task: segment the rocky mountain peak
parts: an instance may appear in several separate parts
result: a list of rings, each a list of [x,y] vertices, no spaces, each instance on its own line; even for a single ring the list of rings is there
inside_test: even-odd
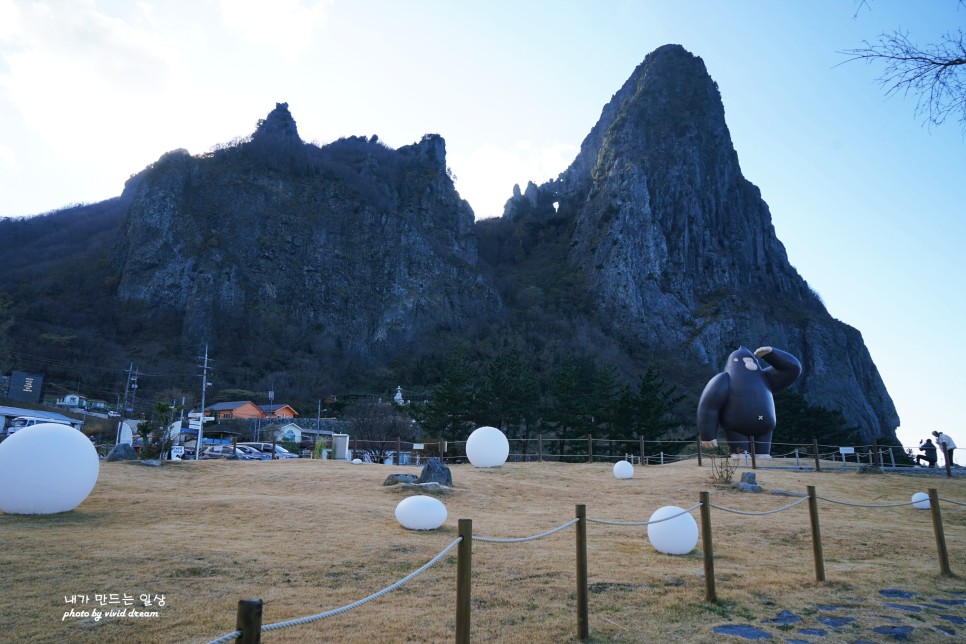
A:
[[[603,109],[569,168],[553,181],[514,186],[502,217],[475,221],[469,204],[461,199],[446,168],[445,140],[436,133],[394,151],[374,137],[347,137],[322,146],[302,143],[287,103],[277,103],[249,140],[196,158],[183,151],[170,152],[128,182],[122,199],[102,207],[118,209],[113,259],[94,255],[76,264],[102,268],[99,283],[112,285],[105,305],[72,307],[88,314],[93,329],[110,317],[115,342],[181,359],[206,343],[236,364],[239,382],[254,371],[288,374],[289,382],[311,392],[338,370],[342,379],[389,373],[390,365],[406,364],[427,379],[448,346],[475,346],[485,356],[515,345],[552,360],[564,350],[615,365],[627,378],[655,365],[695,396],[736,347],[776,346],[798,357],[804,370],[794,389],[811,403],[842,412],[867,441],[892,434],[899,423],[895,408],[858,331],[832,318],[789,261],[758,188],[742,175],[717,87],[701,59],[675,44],[649,53]],[[48,297],[43,280],[27,281],[26,303]]]
[[[673,355],[714,368],[736,347],[766,344],[785,348],[800,358],[806,370],[797,387],[809,400],[840,411],[870,439],[894,428],[899,420],[859,333],[831,317],[791,263],[772,225],[771,214],[757,187],[743,176],[727,125],[720,95],[702,60],[679,45],[665,45],[649,54],[607,104],[570,167],[555,180],[513,192],[502,216],[505,239],[523,238],[527,230],[542,226],[543,233],[520,248],[522,257],[556,257],[559,264],[549,273],[569,276],[588,297],[605,334],[658,355]]]
[[[276,103],[276,107],[268,115],[265,119],[259,120],[257,127],[252,136],[252,141],[256,143],[293,144],[302,142],[297,129],[296,123],[288,108],[288,103]]]

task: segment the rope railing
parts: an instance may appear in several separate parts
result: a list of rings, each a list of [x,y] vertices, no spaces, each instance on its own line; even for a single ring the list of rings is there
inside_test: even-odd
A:
[[[659,523],[670,520],[691,512],[696,509],[702,507],[700,502],[691,507],[673,515],[654,520],[635,522],[617,521],[587,518],[586,521],[590,523],[594,523],[610,525],[627,526],[645,526]]]
[[[616,521],[586,517],[586,507],[578,504],[576,517],[559,526],[532,536],[508,538],[473,536],[471,520],[459,519],[459,537],[429,561],[402,579],[362,599],[335,609],[309,616],[261,626],[261,600],[244,600],[239,603],[238,623],[236,630],[211,641],[207,644],[224,644],[236,639],[243,643],[259,641],[252,635],[306,624],[344,613],[374,600],[402,586],[438,563],[455,548],[459,548],[457,559],[457,643],[469,643],[471,551],[470,544],[474,541],[494,543],[517,543],[533,541],[553,535],[573,526],[577,526],[577,618],[579,640],[588,639],[588,599],[586,523],[620,526],[647,526],[675,519],[701,508],[701,535],[705,572],[705,599],[710,602],[717,601],[714,583],[714,566],[710,509],[746,516],[764,516],[778,513],[808,502],[812,532],[813,549],[817,581],[825,582],[825,574],[818,517],[818,500],[853,507],[880,509],[916,505],[914,501],[876,504],[847,501],[818,496],[813,486],[807,486],[808,495],[783,506],[763,511],[740,510],[711,503],[709,492],[701,492],[699,502],[670,516],[648,521]],[[951,576],[939,508],[940,501],[966,507],[966,503],[938,497],[936,489],[929,489],[929,497],[942,575]],[[253,605],[255,616],[245,615],[242,609],[251,611]]]
[[[498,538],[477,536],[473,536],[474,541],[497,543],[515,543],[533,541],[552,535],[573,525],[580,521],[577,517],[558,527],[542,533],[528,537],[514,538]]]
[[[589,434],[585,437],[559,438],[541,435],[522,438],[507,436],[510,447],[507,462],[551,461],[596,463],[629,460],[645,465],[670,464],[696,459],[702,466],[702,455],[713,456],[715,452],[707,452],[694,440],[657,440],[597,438]],[[875,466],[893,469],[914,469],[919,467],[912,459],[916,447],[900,445],[834,445],[820,444],[816,441],[811,444],[772,443],[770,455],[755,456],[747,453],[731,455],[743,456],[751,467],[777,468],[786,467],[792,459],[797,467],[805,467],[804,460],[815,460],[814,468],[817,472],[823,467],[846,469],[865,466]],[[385,460],[390,457],[398,464],[419,464],[424,458],[438,458],[445,463],[466,463],[467,459],[465,449],[467,440],[433,439],[380,440],[351,437],[347,450],[363,460]],[[954,476],[947,466],[947,477]]]
[[[263,632],[306,624],[346,612],[370,602],[400,587],[425,571],[437,563],[445,556],[460,544],[464,537],[459,537],[437,555],[428,562],[402,579],[362,599],[342,607],[314,615],[262,626],[261,631]],[[222,644],[240,636],[242,632],[238,630],[211,641],[207,644]]]
[[[711,504],[711,507],[716,509],[735,514],[754,516],[761,516],[773,514],[795,507],[809,500],[807,496],[781,507],[767,511],[745,511],[729,508],[715,504]]]
[[[915,504],[912,501],[896,503],[882,504],[867,504],[852,502],[837,500],[819,496],[818,499],[828,502],[843,505],[854,507],[875,508],[885,508],[906,506]]]

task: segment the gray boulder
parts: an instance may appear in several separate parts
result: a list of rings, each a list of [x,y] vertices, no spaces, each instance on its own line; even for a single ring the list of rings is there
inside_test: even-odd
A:
[[[385,480],[383,484],[385,486],[390,486],[397,485],[401,483],[408,484],[414,484],[418,482],[418,478],[415,474],[398,473],[390,474]]]
[[[762,490],[761,486],[757,483],[755,472],[743,472],[740,478],[740,482],[735,485],[740,490],[748,492],[761,492]]]
[[[107,461],[128,461],[137,459],[137,454],[129,443],[119,443],[112,448],[108,454]]]
[[[427,462],[422,471],[417,483],[437,483],[448,487],[452,486],[452,477],[449,468],[445,466],[436,458],[430,458]]]

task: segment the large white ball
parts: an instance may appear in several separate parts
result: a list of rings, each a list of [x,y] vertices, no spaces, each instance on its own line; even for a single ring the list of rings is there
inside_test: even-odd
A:
[[[918,492],[912,495],[911,499],[913,506],[917,509],[930,509],[930,501],[928,493]]]
[[[629,462],[624,460],[616,462],[613,468],[613,475],[618,479],[629,479],[633,477],[634,471],[633,465]]]
[[[502,431],[494,427],[484,426],[473,431],[467,440],[466,449],[468,460],[476,467],[485,468],[502,466],[506,461],[509,454],[509,443]]]
[[[19,430],[0,444],[0,510],[9,514],[51,514],[72,510],[87,498],[94,487],[99,473],[99,460],[96,450],[89,439],[81,432],[64,424],[44,423]]]
[[[439,528],[447,518],[447,511],[444,504],[436,498],[424,495],[419,495],[406,498],[398,504],[395,510],[395,516],[397,520],[403,527],[414,530],[433,530]]]
[[[647,526],[647,534],[653,547],[664,554],[681,555],[687,554],[694,550],[698,540],[698,528],[696,522],[692,516],[681,508],[676,506],[665,506],[655,511],[649,519],[650,523],[670,516],[679,515],[674,518],[657,523],[653,523]]]

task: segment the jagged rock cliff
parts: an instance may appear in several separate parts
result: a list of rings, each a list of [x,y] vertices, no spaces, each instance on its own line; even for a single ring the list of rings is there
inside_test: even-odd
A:
[[[419,143],[392,151],[373,138],[351,137],[320,148],[302,143],[287,104],[278,104],[247,142],[197,159],[180,150],[167,154],[141,174],[116,255],[120,283],[116,294],[121,301],[150,303],[152,311],[177,310],[186,341],[209,341],[240,317],[248,328],[275,329],[284,323],[327,344],[374,358],[393,354],[393,345],[406,346],[441,328],[460,329],[474,323],[478,307],[499,308],[499,299],[478,273],[472,209],[457,195],[446,169],[444,139],[428,134]]]
[[[897,413],[858,331],[834,319],[790,263],[772,225],[770,213],[757,188],[743,177],[726,123],[718,89],[700,59],[677,45],[667,45],[650,54],[608,103],[571,166],[553,182],[516,191],[506,207],[503,226],[567,221],[568,251],[557,271],[572,271],[579,276],[578,287],[592,298],[600,326],[626,342],[707,365],[709,371],[719,371],[726,356],[739,346],[775,345],[799,356],[805,369],[797,388],[813,403],[840,410],[861,429],[864,439],[893,435],[898,423]]]
[[[546,367],[567,353],[591,356],[601,364],[613,364],[630,380],[652,364],[693,398],[737,346],[779,346],[800,358],[805,371],[795,386],[812,403],[841,411],[866,439],[894,436],[898,415],[858,331],[834,319],[789,262],[758,189],[742,176],[717,88],[700,59],[672,44],[649,54],[604,109],[571,166],[554,181],[513,190],[503,217],[474,222],[472,210],[457,194],[446,166],[444,141],[438,134],[393,151],[373,137],[349,137],[321,147],[303,143],[286,104],[278,104],[250,137],[201,156],[172,151],[129,181],[120,200],[83,208],[90,234],[75,241],[88,254],[59,250],[54,255],[71,259],[52,272],[50,263],[4,273],[30,320],[46,320],[49,310],[71,310],[78,319],[77,355],[114,353],[179,364],[207,343],[222,362],[221,379],[229,386],[251,386],[251,380],[287,377],[286,388],[308,398],[329,382],[361,384],[403,365],[427,386],[448,348],[455,343],[472,346],[481,358],[522,346]],[[17,240],[64,225],[59,217],[20,225]],[[50,236],[20,250],[20,257],[45,256]],[[75,265],[85,267],[75,284],[61,277]],[[74,343],[60,328],[42,337]]]

